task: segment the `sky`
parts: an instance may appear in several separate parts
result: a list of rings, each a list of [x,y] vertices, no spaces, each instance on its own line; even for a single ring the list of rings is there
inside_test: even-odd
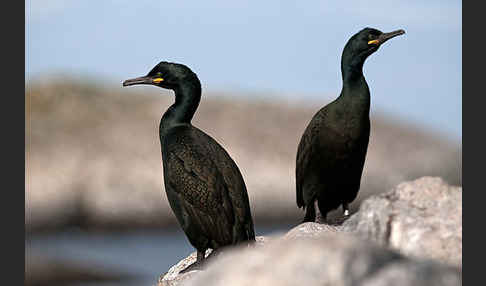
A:
[[[342,87],[340,60],[343,47],[349,38],[364,27],[373,27],[385,32],[403,28],[407,33],[389,41],[366,60],[363,70],[372,95],[372,112],[381,111],[427,129],[432,129],[458,142],[462,141],[462,1],[381,0],[373,1],[275,1],[215,1],[152,1],[100,0],[96,1],[26,0],[26,81],[51,74],[87,75],[114,86],[120,85],[123,80],[146,74],[154,65],[163,60],[184,63],[197,73],[204,91],[238,91],[243,94],[267,94],[276,100],[280,97],[295,98],[326,103],[338,95]]]

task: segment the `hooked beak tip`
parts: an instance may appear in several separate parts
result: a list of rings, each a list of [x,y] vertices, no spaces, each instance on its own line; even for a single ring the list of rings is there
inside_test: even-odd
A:
[[[401,29],[387,33],[384,33],[380,36],[378,40],[380,45],[392,38],[405,34],[405,31],[402,29]]]
[[[146,76],[142,76],[144,77],[140,77],[126,80],[121,84],[125,87],[125,86],[129,86],[139,84],[151,84],[152,82],[151,78]]]

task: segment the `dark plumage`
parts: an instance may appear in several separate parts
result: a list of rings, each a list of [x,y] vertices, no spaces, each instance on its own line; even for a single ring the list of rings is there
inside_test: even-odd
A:
[[[201,86],[197,75],[184,65],[166,62],[161,62],[152,69],[146,76],[125,81],[122,86],[137,84],[150,84],[173,90],[175,94],[175,102],[164,114],[160,122],[159,132],[161,145],[165,188],[170,205],[191,244],[197,249],[197,262],[189,267],[192,269],[203,261],[206,249],[210,248],[214,251],[222,247],[239,243],[255,241],[255,237],[252,219],[246,187],[238,167],[225,150],[213,139],[202,131],[191,124],[191,120],[199,104],[201,93]]]
[[[358,194],[370,133],[370,121],[369,117],[370,105],[370,94],[368,86],[362,72],[363,65],[367,57],[378,50],[379,46],[392,37],[403,34],[403,30],[386,33],[370,28],[365,28],[350,38],[344,48],[341,63],[343,86],[340,96],[335,100],[322,108],[315,114],[304,132],[298,147],[296,162],[296,199],[298,207],[302,207],[307,210],[304,221],[316,221],[315,202],[317,200],[319,210],[325,221],[328,212],[337,208],[342,205],[345,217],[349,213],[348,204],[354,200]]]

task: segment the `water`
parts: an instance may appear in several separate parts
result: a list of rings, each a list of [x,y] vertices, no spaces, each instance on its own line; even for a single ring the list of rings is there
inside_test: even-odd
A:
[[[25,245],[28,252],[50,258],[75,262],[93,266],[94,265],[102,267],[107,270],[135,275],[134,279],[113,283],[75,283],[70,285],[100,285],[104,286],[115,285],[155,285],[159,276],[164,273],[173,265],[193,252],[194,248],[190,244],[181,229],[175,229],[170,231],[152,230],[112,233],[89,233],[76,230],[65,231],[53,234],[34,235],[26,238]],[[274,232],[288,230],[289,226],[268,226],[256,230],[257,235],[267,235]]]

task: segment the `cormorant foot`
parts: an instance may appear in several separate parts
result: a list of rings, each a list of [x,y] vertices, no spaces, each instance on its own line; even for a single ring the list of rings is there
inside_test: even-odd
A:
[[[318,201],[316,199],[315,204],[315,210],[316,216],[315,223],[324,224],[328,224],[327,218],[327,214],[323,215],[320,210],[318,205]]]
[[[329,224],[328,219],[327,221],[327,217],[322,216],[320,212],[318,212],[315,222],[315,223],[324,224]]]
[[[205,258],[205,256],[206,250],[197,250],[197,256],[196,261],[178,273],[185,273],[194,270],[203,270],[204,265],[207,258]]]
[[[203,269],[204,264],[202,260],[201,262],[196,261],[195,262],[191,264],[184,269],[179,272],[180,273],[186,273],[194,270],[198,270],[202,271]]]

